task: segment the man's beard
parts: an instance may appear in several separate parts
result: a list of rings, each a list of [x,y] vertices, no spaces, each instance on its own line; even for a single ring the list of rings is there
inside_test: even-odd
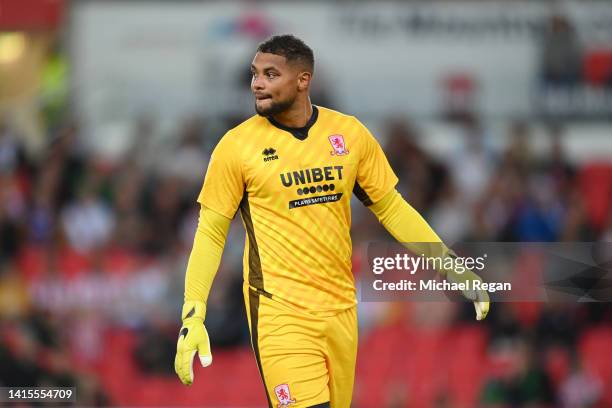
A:
[[[255,101],[255,110],[258,115],[265,117],[269,117],[283,112],[290,108],[293,104],[296,98],[278,102],[272,102],[270,106],[264,109],[259,109]]]

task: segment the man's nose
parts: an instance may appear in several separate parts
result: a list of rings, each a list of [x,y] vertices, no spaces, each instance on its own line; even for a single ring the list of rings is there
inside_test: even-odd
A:
[[[251,84],[251,88],[254,90],[259,90],[263,89],[263,82],[261,79],[261,78],[253,76],[252,79]]]

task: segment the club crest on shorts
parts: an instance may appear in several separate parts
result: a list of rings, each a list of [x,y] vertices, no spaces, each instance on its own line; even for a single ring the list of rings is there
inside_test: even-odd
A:
[[[342,135],[338,134],[333,134],[328,137],[329,140],[334,150],[331,153],[332,156],[337,155],[335,156],[345,155],[349,153],[348,149],[346,147],[344,139]]]
[[[274,388],[275,393],[279,403],[276,408],[285,408],[292,404],[296,403],[296,400],[291,398],[288,384],[280,384]]]

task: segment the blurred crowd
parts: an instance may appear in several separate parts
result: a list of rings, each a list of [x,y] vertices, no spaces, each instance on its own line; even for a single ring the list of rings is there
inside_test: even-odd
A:
[[[108,161],[85,149],[79,122],[69,120],[49,134],[49,147],[40,155],[29,155],[21,143],[21,138],[5,123],[0,130],[0,326],[0,385],[76,385],[88,392],[91,405],[109,402],[94,371],[105,358],[104,333],[116,327],[128,327],[138,334],[133,350],[134,361],[143,372],[172,376],[172,363],[185,268],[197,220],[197,197],[212,148],[219,135],[211,136],[203,119],[187,119],[173,139],[177,144],[163,150],[151,144],[156,123],[145,117],[134,128],[133,146],[117,161]],[[453,124],[462,133],[462,147],[447,160],[435,159],[422,145],[423,135],[415,123],[396,119],[388,121],[383,147],[400,180],[398,189],[449,245],[461,241],[608,241],[612,239],[612,216],[588,210],[602,204],[589,185],[598,169],[598,163],[571,164],[565,156],[562,125],[550,126],[548,153],[535,156],[530,146],[530,123],[511,122],[509,142],[502,150],[491,149],[485,125],[469,114]],[[509,364],[498,377],[488,375],[479,392],[482,403],[501,406],[532,403],[545,405],[590,406],[603,398],[608,381],[582,369],[578,350],[584,332],[594,327],[610,327],[612,316],[608,304],[557,305],[496,303],[486,323],[487,348],[491,361],[504,360]],[[224,260],[209,301],[207,324],[215,347],[245,347],[249,342],[241,295],[241,256],[244,238],[242,230],[234,224],[228,238]],[[471,305],[440,305],[361,303],[360,324],[364,337],[381,327],[396,326],[444,330],[473,320]],[[371,241],[391,239],[372,214],[354,199],[353,237],[356,250],[355,268],[360,268],[359,248]],[[566,376],[552,379],[544,358],[559,350],[567,364]],[[227,129],[239,119],[226,120]]]
[[[79,406],[137,405],[260,406],[266,401],[251,353],[242,292],[242,254],[245,236],[239,219],[233,220],[221,265],[208,301],[206,324],[212,343],[215,365],[197,373],[199,382],[187,390],[174,376],[173,362],[184,288],[184,275],[197,223],[198,196],[213,147],[225,131],[246,118],[194,116],[185,118],[172,130],[154,116],[129,117],[134,126],[121,139],[130,141],[123,149],[93,150],[92,133],[69,106],[70,57],[57,46],[46,57],[40,86],[37,65],[30,61],[7,72],[16,78],[5,83],[27,91],[21,101],[5,89],[0,109],[0,386],[76,386]],[[428,127],[407,117],[359,118],[377,123],[378,138],[399,180],[398,190],[449,246],[463,242],[612,242],[612,156],[607,161],[571,160],[566,144],[565,122],[552,119],[609,119],[607,108],[596,97],[612,87],[612,54],[607,43],[595,46],[584,42],[570,19],[557,10],[542,28],[534,86],[542,93],[532,115],[539,120],[510,120],[503,125],[506,138],[490,131],[489,119],[473,114],[477,106],[470,96],[472,76],[458,78],[459,98],[448,98],[442,119],[435,118],[461,143],[448,156],[432,149]],[[354,407],[612,407],[612,309],[609,302],[495,302],[486,321],[475,323],[473,306],[467,302],[361,302],[358,307],[360,334]],[[367,264],[365,257],[368,242],[393,240],[369,210],[352,197],[353,266],[358,289]],[[322,73],[312,93],[314,103],[334,108],[333,81]],[[546,127],[546,149],[534,149],[533,128]],[[242,28],[260,37],[268,33],[256,18]],[[246,95],[250,77],[245,69],[235,83]],[[13,115],[10,107],[22,104],[27,114]]]
[[[430,223],[447,244],[472,241],[491,242],[576,242],[610,241],[612,237],[612,215],[608,185],[612,163],[590,162],[575,164],[568,159],[564,146],[564,127],[558,123],[549,125],[546,153],[535,154],[529,122],[509,122],[507,144],[497,151],[489,145],[493,138],[474,115],[465,115],[454,123],[463,135],[463,146],[448,160],[435,159],[419,142],[427,136],[405,121],[391,121],[384,149],[400,180],[398,188],[403,195]],[[479,373],[479,365],[486,366],[485,374],[475,375],[483,381],[465,407],[477,401],[486,406],[560,406],[575,407],[608,406],[612,389],[610,363],[604,362],[597,366],[598,353],[608,352],[612,346],[612,314],[608,303],[589,303],[575,304],[521,302],[517,303],[494,303],[486,324],[485,357],[476,352],[464,362],[462,377],[470,373],[469,364]],[[453,348],[452,328],[463,327],[475,318],[472,304],[411,303],[407,304],[360,304],[360,322],[367,331],[380,324],[408,330],[409,334],[397,334],[409,348],[410,337],[435,338],[444,345],[429,349],[430,353],[448,352],[434,360],[437,367],[451,369],[461,350],[445,351]],[[373,217],[365,216],[354,219],[355,243],[391,239]],[[441,397],[452,388],[453,379],[445,378],[442,386],[430,396],[440,406],[457,406],[461,398]],[[415,389],[414,383],[396,392],[396,406],[411,406],[427,399],[418,399],[407,390]],[[441,375],[434,370],[422,373],[433,381]],[[416,352],[410,354],[405,366],[415,365]]]

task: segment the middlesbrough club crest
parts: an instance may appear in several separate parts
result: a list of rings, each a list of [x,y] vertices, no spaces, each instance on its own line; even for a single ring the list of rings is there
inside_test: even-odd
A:
[[[333,134],[335,135],[330,135],[328,138],[334,150],[330,152],[332,156],[336,156],[345,155],[349,153],[348,148],[347,150],[346,145],[343,136],[338,134]]]
[[[286,408],[290,405],[292,405],[297,401],[291,398],[289,389],[288,384],[280,384],[274,388],[275,393],[279,403],[276,408]]]

